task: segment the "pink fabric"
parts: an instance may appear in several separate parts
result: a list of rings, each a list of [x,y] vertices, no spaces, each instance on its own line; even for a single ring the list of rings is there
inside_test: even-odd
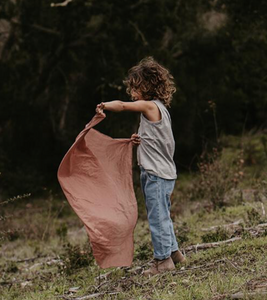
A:
[[[131,139],[114,139],[91,128],[105,118],[96,114],[93,118],[78,135],[74,143],[68,151],[61,162],[57,174],[59,182],[64,193],[71,206],[84,224],[89,237],[95,259],[98,265],[102,268],[128,266],[132,264],[134,248],[133,241],[133,235],[137,220],[137,204],[133,187],[132,174],[132,144]]]

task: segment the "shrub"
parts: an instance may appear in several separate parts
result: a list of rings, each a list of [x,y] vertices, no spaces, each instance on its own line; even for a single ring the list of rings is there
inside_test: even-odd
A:
[[[64,223],[60,225],[56,230],[56,234],[59,236],[61,240],[65,241],[67,236],[68,228],[66,224],[67,223]]]
[[[186,222],[183,222],[181,226],[177,226],[179,227],[175,230],[175,234],[177,238],[178,242],[180,246],[184,244],[185,242],[189,241],[188,235],[190,230],[189,229],[189,228]]]
[[[94,259],[92,253],[91,247],[89,246],[87,241],[83,246],[77,245],[73,245],[68,242],[69,243],[67,243],[63,245],[64,251],[60,256],[63,262],[63,265],[59,265],[60,270],[65,273],[65,274],[70,275],[78,269],[91,265]]]
[[[202,240],[205,243],[216,242],[226,240],[230,238],[231,238],[231,236],[229,232],[223,228],[222,227],[218,227],[215,232],[210,232],[201,236]]]
[[[9,224],[8,222],[12,217],[12,215],[10,215],[6,216],[4,209],[2,212],[2,215],[0,215],[0,244],[1,246],[1,242],[5,240],[9,240],[12,241],[17,239],[20,235],[19,231],[23,231],[23,229],[19,228],[9,228]],[[0,203],[0,207],[2,207],[6,205],[19,199],[21,199],[29,197],[32,194],[28,193],[30,194],[18,195],[17,196],[7,199],[7,200]]]
[[[251,209],[247,211],[248,225],[249,226],[254,226],[259,224],[260,222],[261,224],[261,216],[259,212],[254,208],[251,208]]]
[[[151,244],[149,242],[145,242],[143,243],[137,248],[135,256],[135,259],[144,260],[146,260],[150,258],[152,251]]]
[[[212,153],[208,153],[205,158],[203,154],[199,163],[198,164],[200,175],[195,179],[191,188],[190,195],[190,200],[209,200],[212,204],[214,208],[221,207],[226,205],[225,198],[226,193],[232,189],[237,187],[242,180],[244,175],[243,168],[244,161],[243,158],[243,150],[240,150],[237,156],[233,158],[230,163],[223,160],[217,148],[213,148]]]

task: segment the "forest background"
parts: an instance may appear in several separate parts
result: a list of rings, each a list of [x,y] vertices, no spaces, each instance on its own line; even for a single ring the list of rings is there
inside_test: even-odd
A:
[[[179,300],[266,299],[267,291],[267,36],[267,0],[138,0],[134,1],[80,0],[18,0],[0,0],[0,300],[83,299]],[[138,220],[134,233],[134,251],[133,264],[129,267],[101,269],[96,264],[85,227],[65,198],[57,178],[59,164],[79,133],[92,118],[98,103],[117,99],[130,101],[122,82],[130,68],[146,56],[151,56],[168,68],[175,78],[177,89],[170,108],[173,130],[176,143],[175,161],[179,175],[171,198],[171,215],[179,247],[188,260],[184,265],[178,264],[173,272],[145,279],[142,274],[151,262],[153,251],[144,200],[139,182],[139,172],[134,148],[133,171],[134,186],[138,207]],[[128,112],[106,112],[107,116],[95,129],[114,138],[128,138],[137,130],[140,114]]]
[[[56,175],[61,160],[79,133],[94,115],[96,105],[102,101],[120,100],[130,101],[121,82],[127,74],[127,70],[145,56],[152,56],[169,69],[174,76],[177,88],[170,110],[173,122],[173,130],[176,142],[175,162],[179,173],[196,170],[199,156],[213,147],[220,147],[220,137],[224,135],[240,136],[250,131],[266,131],[267,117],[267,2],[263,0],[216,0],[212,1],[174,0],[141,0],[132,2],[126,1],[69,0],[59,4],[41,0],[2,0],[0,6],[0,163],[1,197],[30,192],[37,196],[49,187],[55,190],[60,189]],[[114,113],[108,112],[107,117],[96,129],[113,137],[130,137],[138,128],[138,113]],[[266,140],[262,140],[266,148]]]

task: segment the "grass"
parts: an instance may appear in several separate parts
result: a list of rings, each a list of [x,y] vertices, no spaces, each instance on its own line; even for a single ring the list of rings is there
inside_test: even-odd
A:
[[[22,215],[23,207],[14,211],[13,225],[22,227],[29,224],[28,219],[30,215],[31,224],[44,224],[61,209],[60,216],[52,222],[48,230],[45,226],[39,226],[34,230],[30,228],[14,240],[3,243],[0,250],[1,286],[0,299],[6,300],[13,299],[27,300],[32,299],[64,299],[98,293],[108,293],[97,297],[103,299],[227,299],[227,295],[242,291],[247,292],[254,289],[248,284],[253,280],[267,282],[267,260],[266,256],[267,246],[267,236],[261,236],[256,238],[252,237],[213,249],[205,250],[190,254],[185,266],[178,265],[175,271],[145,279],[137,270],[135,274],[126,268],[114,268],[102,270],[91,259],[89,250],[87,254],[88,264],[76,268],[74,264],[69,266],[70,270],[68,274],[60,266],[64,257],[71,254],[66,249],[67,243],[78,247],[71,255],[78,258],[81,254],[81,250],[90,248],[87,237],[78,218],[66,204],[62,210],[61,208],[62,200],[57,199],[52,201],[48,199],[41,204],[38,200],[32,201],[26,212]],[[210,212],[201,211],[197,213],[191,214],[190,209],[182,216],[176,216],[174,222],[177,238],[183,227],[187,240],[180,242],[181,248],[203,242],[203,233],[202,228],[234,222],[241,218],[248,224],[248,213],[251,209],[251,205],[242,204],[237,206],[223,208]],[[152,249],[147,221],[140,219],[135,230],[135,254],[132,268],[146,264],[152,257]],[[17,262],[20,260],[37,257],[33,261]],[[253,203],[254,208],[261,212],[258,203]],[[61,227],[67,228],[66,234],[62,236]],[[106,278],[99,278],[100,274],[110,273]],[[44,235],[44,231],[49,232],[48,236]],[[75,292],[71,292],[71,288],[76,288]],[[118,294],[110,295],[111,291]]]
[[[89,295],[93,298],[99,299],[156,300],[160,299],[191,300],[211,300],[232,299],[235,293],[242,293],[241,299],[252,299],[253,292],[253,299],[266,299],[267,285],[267,229],[258,232],[247,229],[267,222],[267,193],[266,170],[265,141],[261,135],[239,139],[226,136],[224,148],[219,157],[220,161],[215,161],[217,168],[210,168],[210,162],[206,163],[203,173],[185,174],[178,179],[172,198],[172,216],[175,231],[181,250],[193,245],[215,242],[239,236],[243,239],[227,244],[223,244],[219,247],[204,250],[186,251],[187,261],[185,265],[177,265],[174,271],[147,278],[143,277],[141,273],[147,266],[153,255],[150,233],[146,219],[145,208],[140,189],[136,186],[136,194],[139,205],[139,218],[135,231],[135,248],[133,265],[129,268],[120,268],[100,269],[94,261],[86,233],[81,222],[64,197],[54,194],[50,190],[42,199],[24,198],[2,207],[1,215],[7,218],[0,222],[0,235],[6,236],[5,240],[0,241],[0,300],[40,300],[73,299]],[[243,174],[232,187],[229,169],[236,156],[240,154],[240,145],[242,145],[244,158]],[[216,187],[217,182],[209,184],[214,177],[212,172],[216,172],[216,179],[223,183],[223,175],[228,181],[218,202],[210,200],[214,191],[211,186]],[[242,220],[241,224],[234,228],[221,226],[238,220]],[[198,191],[202,192],[202,198],[197,195]],[[213,226],[219,226],[218,228],[206,230]]]

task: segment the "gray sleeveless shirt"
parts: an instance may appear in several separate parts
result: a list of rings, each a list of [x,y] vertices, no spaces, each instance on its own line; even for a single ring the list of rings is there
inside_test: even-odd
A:
[[[155,122],[149,121],[141,112],[140,123],[138,133],[141,139],[141,143],[137,148],[137,157],[138,165],[143,167],[146,171],[150,173],[166,179],[177,179],[176,168],[173,158],[175,147],[175,143],[172,131],[171,120],[170,114],[167,109],[164,105],[160,100],[151,100],[157,105],[161,113],[161,120]]]

